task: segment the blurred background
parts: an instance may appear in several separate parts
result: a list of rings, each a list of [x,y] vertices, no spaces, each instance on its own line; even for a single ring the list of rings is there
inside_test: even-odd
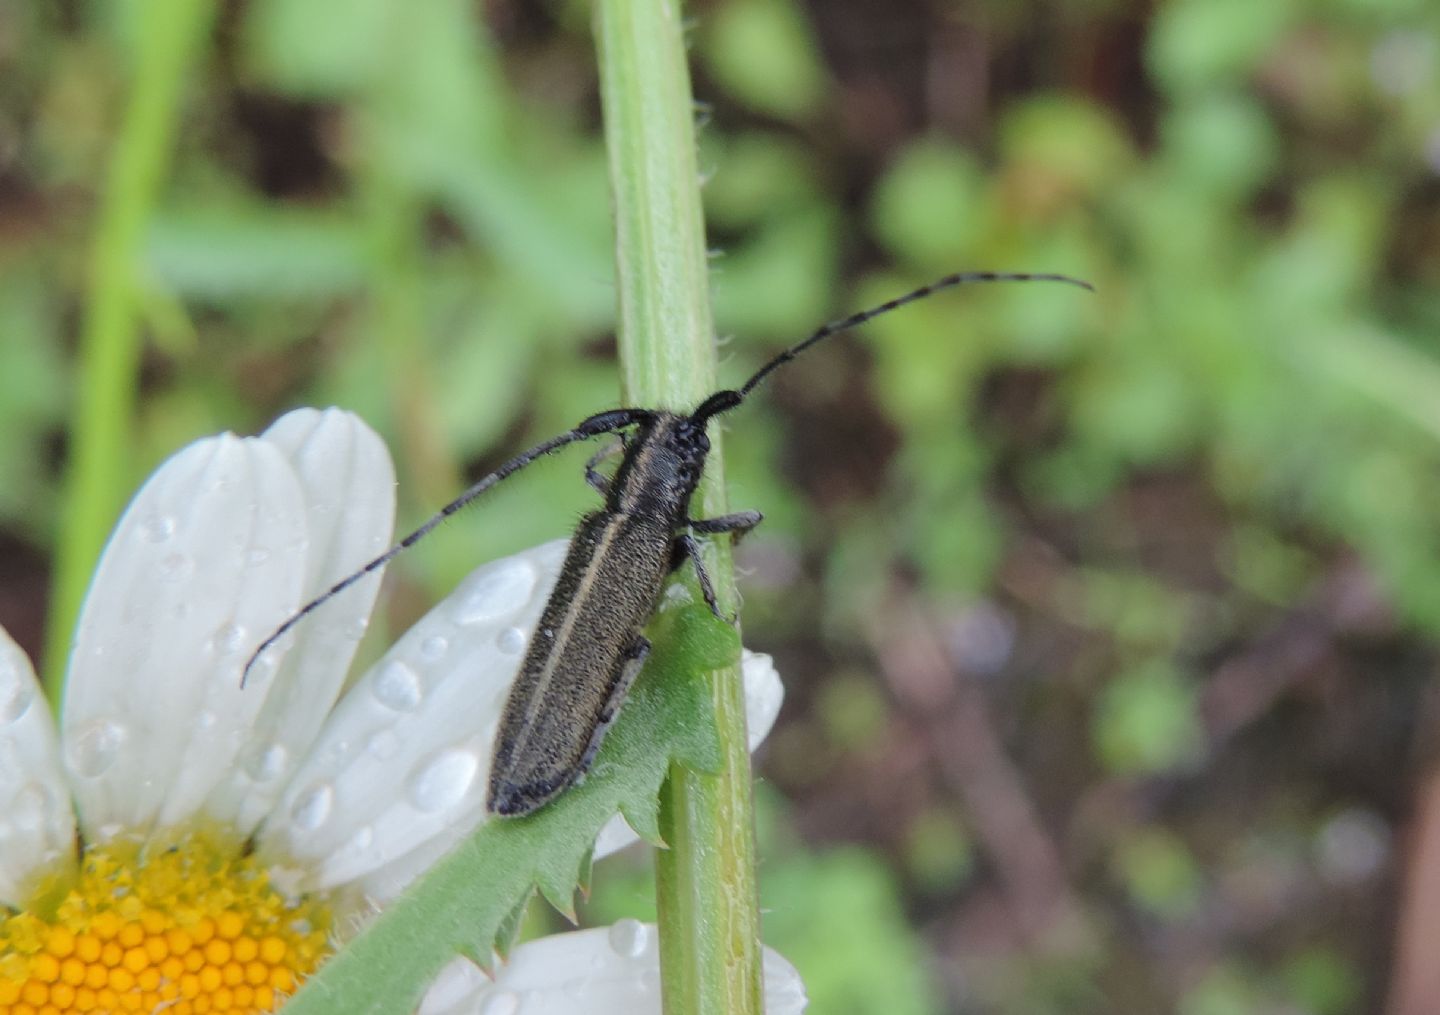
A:
[[[957,269],[1062,271],[1092,279],[1098,295],[1038,284],[953,290],[814,351],[727,419],[731,503],[768,516],[741,548],[747,644],[776,656],[789,693],[780,724],[759,756],[766,938],[800,966],[818,1013],[1440,1013],[1440,8],[1426,0],[1183,0],[1022,3],[709,0],[688,4],[723,380],[732,384],[819,323]],[[254,433],[295,405],[340,404],[379,428],[397,459],[402,524],[415,523],[508,454],[615,402],[611,237],[588,4],[507,0],[236,0],[218,5],[188,72],[175,142],[134,270],[144,340],[134,418],[118,419],[125,490],[186,441],[224,429]],[[35,656],[43,647],[96,219],[135,60],[154,39],[130,2],[0,3],[0,622]],[[402,630],[479,561],[565,532],[594,501],[575,455],[535,466],[391,568],[382,628]],[[585,914],[594,923],[652,910],[648,864],[640,857],[608,862]]]

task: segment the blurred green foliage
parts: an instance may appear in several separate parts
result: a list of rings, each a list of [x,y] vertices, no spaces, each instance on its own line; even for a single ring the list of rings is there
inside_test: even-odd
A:
[[[743,546],[748,641],[779,654],[792,702],[762,765],[790,800],[763,874],[772,941],[801,966],[819,1011],[1342,1012],[1376,1005],[1385,992],[1389,940],[1398,858],[1356,883],[1327,883],[1301,849],[1277,868],[1236,843],[1309,840],[1340,805],[1400,822],[1417,754],[1409,749],[1440,623],[1440,212],[1440,9],[1419,0],[1168,0],[1155,4],[900,4],[875,9],[717,0],[691,10],[723,376],[732,382],[821,321],[960,268],[1066,271],[1095,281],[1097,296],[1037,285],[950,291],[812,353],[727,420],[732,502],[764,509],[767,523]],[[184,442],[223,428],[252,433],[292,405],[340,403],[384,433],[398,461],[402,522],[415,522],[507,452],[615,402],[608,200],[585,5],[474,4],[257,0],[226,7],[187,99],[177,153],[139,268],[147,346],[127,473],[134,482]],[[91,225],[134,49],[135,3],[6,5],[0,196],[0,531],[11,565],[0,619],[32,648],[55,519]],[[1006,864],[1027,861],[988,822],[984,761],[960,723],[927,741],[906,695],[925,694],[936,722],[960,713],[944,690],[906,683],[914,661],[879,652],[896,610],[925,618],[959,681],[981,680],[998,740],[1061,860],[1071,930],[1026,931]],[[576,459],[537,465],[397,565],[391,624],[411,619],[481,559],[566,532],[591,499]]]

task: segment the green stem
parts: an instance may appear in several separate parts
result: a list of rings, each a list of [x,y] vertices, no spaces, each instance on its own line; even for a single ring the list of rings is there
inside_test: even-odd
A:
[[[599,0],[596,28],[617,237],[620,353],[625,403],[689,410],[715,389],[716,356],[709,310],[706,253],[693,125],[694,111],[677,0]],[[670,1015],[758,1015],[763,1009],[758,901],[755,872],[753,811],[741,675],[738,666],[708,675],[724,760],[721,773],[711,776],[674,765],[662,794],[661,831],[670,848],[656,854],[664,1009]],[[717,431],[697,505],[707,516],[725,512],[721,447]],[[723,540],[710,540],[704,556],[724,608],[734,609],[733,567]]]
[[[54,580],[44,662],[48,692],[54,701],[60,701],[72,632],[97,559],[128,492],[133,471],[133,424],[140,345],[140,247],[170,158],[186,72],[207,31],[213,11],[211,0],[153,0],[138,7],[131,92],[122,117],[102,197],[92,254],[84,320],[79,342],[77,395],[70,428],[71,442],[55,555]]]

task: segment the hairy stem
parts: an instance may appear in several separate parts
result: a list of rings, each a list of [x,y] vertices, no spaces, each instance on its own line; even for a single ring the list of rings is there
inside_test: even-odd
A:
[[[715,388],[716,356],[709,309],[705,237],[695,153],[694,112],[677,0],[599,0],[595,17],[616,226],[622,379],[626,404],[690,410]],[[664,1009],[668,1014],[745,1015],[763,1011],[751,786],[741,675],[738,666],[708,674],[724,759],[722,771],[714,776],[674,765],[662,794],[661,831],[670,848],[656,855]],[[719,433],[712,433],[713,448],[696,507],[710,517],[726,511]],[[704,558],[725,609],[734,609],[733,570],[724,540],[708,540]]]

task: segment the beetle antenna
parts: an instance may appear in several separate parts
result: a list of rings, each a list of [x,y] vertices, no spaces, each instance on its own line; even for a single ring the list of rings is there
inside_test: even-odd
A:
[[[759,370],[738,390],[739,398],[732,404],[737,404],[777,368],[793,359],[809,347],[840,332],[859,326],[877,317],[945,289],[963,284],[985,282],[1029,282],[1034,281],[1059,282],[1077,286],[1093,292],[1094,286],[1083,280],[1062,274],[1040,273],[1005,273],[977,271],[952,274],[871,308],[823,325],[806,339],[778,355]]]
[[[534,446],[510,459],[474,484],[419,527],[382,554],[339,581],[295,612],[277,628],[252,652],[242,672],[240,684],[242,689],[259,657],[313,611],[366,576],[380,569],[400,553],[424,538],[448,518],[504,479],[540,458],[569,444],[623,428],[653,418],[653,411],[638,409],[616,409],[597,414],[586,419],[573,429]]]

